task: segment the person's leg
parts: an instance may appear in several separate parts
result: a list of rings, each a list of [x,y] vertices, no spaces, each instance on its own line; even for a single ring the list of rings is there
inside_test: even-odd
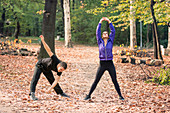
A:
[[[36,87],[37,84],[39,79],[42,72],[41,69],[40,69],[36,66],[35,66],[33,78],[32,78],[30,86],[30,94],[28,95],[30,95],[32,100],[37,100],[39,99],[35,97],[35,93]]]
[[[101,63],[97,71],[95,80],[94,81],[91,88],[89,93],[86,97],[85,100],[87,100],[91,98],[91,95],[95,89],[103,74],[105,70],[103,66],[102,67]]]
[[[123,99],[120,89],[119,85],[117,81],[116,72],[115,67],[113,63],[114,62],[108,62],[108,69],[107,69],[111,77],[112,81],[119,96],[119,97]]]
[[[43,73],[51,85],[52,85],[52,84],[55,80],[54,76],[53,75],[52,71],[47,71],[49,72],[43,72]],[[63,91],[59,85],[58,82],[57,84],[54,88],[55,92],[58,94],[62,94],[63,92]]]

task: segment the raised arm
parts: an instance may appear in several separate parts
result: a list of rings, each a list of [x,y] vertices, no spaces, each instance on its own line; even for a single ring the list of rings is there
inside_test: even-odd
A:
[[[97,42],[99,43],[102,38],[101,35],[101,25],[102,21],[104,21],[103,17],[99,22],[96,30],[96,34]]]
[[[110,20],[106,17],[104,17],[104,20],[108,22],[109,24],[109,25],[111,32],[109,36],[109,37],[112,41],[113,42],[114,42],[115,34],[115,29],[113,25]]]
[[[54,54],[52,53],[51,50],[44,40],[44,36],[42,35],[38,36],[40,37],[44,47],[50,57]]]

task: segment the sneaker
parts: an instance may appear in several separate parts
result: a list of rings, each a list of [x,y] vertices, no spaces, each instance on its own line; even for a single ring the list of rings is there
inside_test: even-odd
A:
[[[69,96],[63,92],[64,93],[60,94],[62,97],[66,97],[70,98],[70,96]]]
[[[38,100],[37,96],[36,98],[35,96],[35,92],[31,92],[29,95],[32,101],[33,100]]]
[[[123,100],[125,99],[121,96],[120,95],[119,100]]]
[[[91,96],[87,95],[86,96],[84,99],[85,100],[91,100]]]

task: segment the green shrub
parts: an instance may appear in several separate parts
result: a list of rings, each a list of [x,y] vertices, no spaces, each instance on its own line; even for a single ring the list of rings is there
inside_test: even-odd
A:
[[[167,69],[160,69],[157,73],[156,75],[158,76],[154,76],[152,80],[152,82],[159,83],[157,84],[164,85],[170,85],[170,69],[169,68]]]

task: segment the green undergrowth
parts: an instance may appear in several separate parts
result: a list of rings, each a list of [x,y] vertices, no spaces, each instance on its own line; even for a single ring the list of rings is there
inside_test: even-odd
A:
[[[159,69],[151,80],[146,81],[147,83],[151,82],[158,83],[160,85],[170,85],[170,68],[166,68],[166,66],[163,70],[162,68],[160,69]]]

